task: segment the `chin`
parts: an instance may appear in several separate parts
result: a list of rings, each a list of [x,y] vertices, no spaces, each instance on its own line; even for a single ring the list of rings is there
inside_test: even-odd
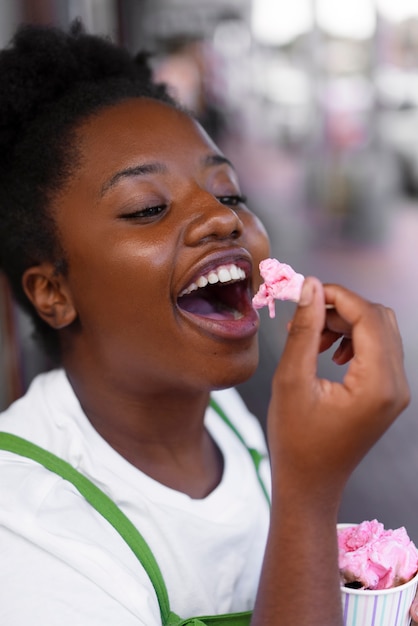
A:
[[[239,385],[250,379],[256,372],[258,364],[258,345],[251,355],[243,355],[242,353],[236,357],[233,362],[230,362],[226,365],[220,366],[217,372],[216,380],[212,382],[211,390],[221,390]]]

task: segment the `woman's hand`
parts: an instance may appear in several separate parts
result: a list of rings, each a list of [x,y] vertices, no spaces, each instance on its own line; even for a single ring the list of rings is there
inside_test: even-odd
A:
[[[304,283],[300,302],[292,322],[282,357],[274,376],[268,418],[268,435],[272,472],[272,504],[270,530],[252,625],[257,626],[275,626],[279,622],[285,624],[308,623],[312,626],[342,626],[342,616],[336,533],[337,512],[342,491],[349,476],[360,460],[392,423],[409,402],[409,390],[404,371],[402,344],[393,312],[383,306],[370,303],[347,289],[334,285],[322,286],[318,279],[308,278]],[[317,354],[329,347],[339,338],[343,338],[333,358],[339,364],[350,363],[341,384],[317,377]]]
[[[390,426],[409,401],[409,390],[403,366],[403,349],[394,313],[386,307],[369,302],[343,287],[332,285],[323,286],[316,278],[308,278],[304,284],[301,301],[291,324],[288,340],[274,378],[268,422],[268,433],[273,469],[282,489],[291,482],[293,488],[308,489],[318,497],[338,497],[348,477],[365,454]],[[341,336],[341,342],[333,357],[337,364],[350,363],[342,383],[317,378],[317,353],[329,347]]]

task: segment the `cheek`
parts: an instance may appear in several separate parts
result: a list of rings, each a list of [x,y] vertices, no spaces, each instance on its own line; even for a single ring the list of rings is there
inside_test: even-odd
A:
[[[257,289],[261,279],[258,272],[259,262],[270,256],[270,242],[265,228],[260,220],[254,216],[250,216],[250,218],[245,226],[245,234],[247,242],[253,258],[255,279],[257,282]]]
[[[162,299],[164,293],[168,293],[169,265],[165,260],[160,247],[153,251],[138,243],[127,242],[117,245],[103,245],[102,254],[97,254],[97,247],[93,249],[96,254],[92,254],[87,258],[81,254],[69,260],[69,278],[79,316],[82,322],[103,327],[119,319],[125,321],[125,326],[147,316],[152,308]]]

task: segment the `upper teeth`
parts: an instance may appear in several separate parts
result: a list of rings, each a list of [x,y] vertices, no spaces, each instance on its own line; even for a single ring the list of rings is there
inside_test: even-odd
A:
[[[224,283],[235,280],[241,280],[246,278],[246,274],[244,270],[234,264],[224,265],[220,266],[215,270],[211,270],[208,274],[202,275],[199,278],[180,293],[179,297],[186,295],[191,293],[199,288],[204,288],[208,284]]]

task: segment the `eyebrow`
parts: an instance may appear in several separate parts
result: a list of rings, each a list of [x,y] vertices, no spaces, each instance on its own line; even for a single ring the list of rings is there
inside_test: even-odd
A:
[[[225,156],[218,154],[211,154],[207,156],[205,156],[202,160],[202,164],[206,167],[221,165],[225,164],[234,169],[234,167],[230,160],[225,157]]]
[[[102,196],[122,178],[133,177],[150,174],[160,174],[168,172],[166,166],[158,162],[144,164],[126,168],[117,172],[108,180],[102,185],[100,195]]]
[[[100,195],[102,196],[111,188],[119,182],[119,180],[123,178],[140,176],[150,174],[160,174],[167,173],[167,167],[163,164],[158,162],[154,162],[126,168],[117,172],[108,180],[101,187]],[[202,158],[202,165],[205,167],[211,167],[225,164],[234,169],[232,164],[227,158],[222,155],[216,154],[210,154]]]

